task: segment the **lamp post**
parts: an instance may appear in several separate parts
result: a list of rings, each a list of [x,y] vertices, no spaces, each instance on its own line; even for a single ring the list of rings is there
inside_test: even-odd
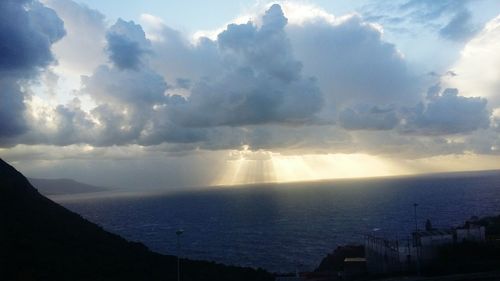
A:
[[[418,205],[419,204],[415,203],[413,204],[414,208],[414,212],[415,226],[415,234],[414,238],[415,240],[416,258],[417,271],[417,275],[420,276],[420,244],[418,230],[417,210]]]
[[[183,233],[184,231],[183,229],[179,229],[176,231],[177,241],[177,281],[180,281],[180,251],[181,247],[180,242],[180,237]]]
[[[417,210],[418,204],[416,203],[413,204],[414,208],[414,212],[415,228],[415,232],[419,231],[418,230],[417,212]]]

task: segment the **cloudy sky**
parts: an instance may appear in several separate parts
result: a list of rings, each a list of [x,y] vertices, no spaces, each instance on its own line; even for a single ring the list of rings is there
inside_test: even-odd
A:
[[[31,177],[70,178],[93,184],[121,187],[168,188],[267,182],[279,182],[349,177],[381,176],[449,171],[500,169],[500,1],[492,0],[304,1],[268,1],[246,0],[189,1],[5,0],[0,2],[0,156]]]

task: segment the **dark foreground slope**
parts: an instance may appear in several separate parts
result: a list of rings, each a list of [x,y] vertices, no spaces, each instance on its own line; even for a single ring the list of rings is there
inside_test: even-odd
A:
[[[176,280],[176,257],[162,255],[149,251],[143,244],[130,242],[118,236],[105,231],[101,228],[39,194],[22,174],[0,159],[0,280]],[[224,266],[208,262],[182,260],[182,280],[273,280],[272,276],[264,271],[245,268]]]

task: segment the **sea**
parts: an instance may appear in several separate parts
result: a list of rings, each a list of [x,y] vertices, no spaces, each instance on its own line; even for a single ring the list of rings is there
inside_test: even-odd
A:
[[[363,243],[364,235],[373,235],[390,239],[406,239],[416,227],[423,228],[426,220],[430,220],[434,228],[448,228],[461,225],[473,216],[478,217],[500,215],[500,171],[441,174],[422,176],[358,179],[276,184],[258,184],[234,187],[203,188],[190,191],[169,191],[114,193],[86,195],[54,196],[52,199],[107,230],[120,235],[129,240],[142,242],[152,250],[191,259],[215,261],[219,263],[267,269],[272,272],[289,272],[314,270],[325,256],[341,245]],[[184,230],[180,236],[175,233],[178,229]]]

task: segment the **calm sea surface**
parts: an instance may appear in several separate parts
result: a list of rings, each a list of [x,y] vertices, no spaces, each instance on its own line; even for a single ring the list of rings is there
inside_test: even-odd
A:
[[[500,215],[500,172],[456,174],[418,177],[353,180],[292,184],[260,185],[239,188],[209,189],[203,191],[109,197],[71,198],[53,198],[65,206],[107,229],[128,239],[142,242],[155,251],[176,255],[176,230],[182,227],[185,231],[181,238],[182,256],[194,259],[212,260],[221,263],[265,268],[277,272],[314,269],[325,255],[330,252],[338,245],[349,243],[362,242],[363,234],[370,233],[391,238],[405,238],[414,227],[413,202],[418,203],[417,218],[422,228],[426,219],[430,219],[435,227],[449,227],[458,225],[472,216]]]

